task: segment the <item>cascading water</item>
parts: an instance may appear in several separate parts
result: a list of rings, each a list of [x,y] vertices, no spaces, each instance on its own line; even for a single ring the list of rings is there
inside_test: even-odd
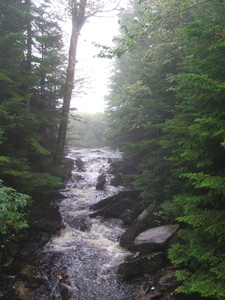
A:
[[[56,236],[43,248],[37,252],[33,261],[47,280],[48,284],[37,288],[34,297],[39,300],[44,299],[99,300],[128,300],[135,299],[135,290],[137,290],[137,286],[119,282],[116,279],[116,271],[118,266],[129,253],[120,247],[118,241],[119,236],[125,231],[120,220],[113,219],[103,220],[100,218],[89,218],[90,210],[87,208],[100,200],[116,194],[126,188],[120,187],[114,187],[109,185],[111,175],[107,174],[109,166],[108,158],[117,158],[121,157],[121,153],[117,152],[113,152],[108,149],[72,149],[68,156],[74,160],[80,157],[84,163],[85,171],[80,171],[75,167],[72,173],[71,179],[67,184],[65,189],[61,191],[64,197],[58,204],[66,227],[61,230],[60,234]],[[106,182],[104,190],[96,190],[96,186],[97,178],[103,171],[106,175]]]

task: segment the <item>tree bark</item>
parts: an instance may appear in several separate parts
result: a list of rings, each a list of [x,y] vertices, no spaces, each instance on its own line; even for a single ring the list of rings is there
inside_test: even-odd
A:
[[[53,161],[60,166],[63,155],[65,145],[67,129],[69,115],[70,105],[72,95],[74,78],[75,73],[76,59],[77,48],[78,42],[78,38],[81,30],[86,20],[85,11],[87,0],[81,0],[78,5],[76,0],[72,12],[72,32],[70,42],[69,56],[68,63],[67,74],[65,86],[63,104],[61,114],[61,119],[59,127],[58,138],[57,142],[56,149]]]
[[[27,15],[27,65],[26,70],[29,75],[31,75],[32,71],[32,37],[31,18],[31,0],[25,0],[26,9]],[[30,85],[28,84],[26,84],[25,89],[27,95],[26,103],[26,107],[28,111],[30,108],[30,95],[29,97],[27,96],[30,92]]]

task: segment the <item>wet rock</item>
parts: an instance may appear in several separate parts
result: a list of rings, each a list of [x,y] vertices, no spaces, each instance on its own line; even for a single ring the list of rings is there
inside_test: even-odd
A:
[[[59,286],[60,292],[62,299],[62,300],[79,299],[78,297],[79,295],[79,290],[75,288],[71,288],[68,284],[64,283],[60,283]]]
[[[9,254],[14,257],[14,256],[18,254],[19,250],[18,244],[13,242],[9,242],[7,245],[6,249]]]
[[[69,277],[66,271],[62,269],[57,269],[53,271],[54,278],[55,277],[59,282],[59,284],[58,284],[61,296],[63,300],[76,299],[78,299],[79,294],[79,290],[77,288],[71,287],[68,278],[69,280]]]
[[[78,157],[75,161],[77,167],[79,171],[84,171],[84,162],[79,158]]]
[[[47,232],[54,233],[61,229],[63,227],[63,223],[61,215],[59,211],[59,207],[55,205],[51,205],[47,207],[42,209],[42,213],[40,212],[38,213],[39,217],[38,222],[34,225],[35,229],[39,229],[41,231]]]
[[[39,247],[39,243],[31,242],[28,241],[23,244],[21,249],[19,253],[22,256],[28,256],[36,251]]]
[[[77,216],[75,217],[71,215],[69,215],[65,218],[67,223],[73,228],[84,232],[86,231],[90,231],[91,227],[91,223],[90,220],[87,219],[87,216]]]
[[[43,246],[50,240],[51,236],[51,235],[46,232],[41,232],[41,237],[40,246],[42,247]]]
[[[18,299],[25,300],[29,300],[33,299],[33,292],[28,286],[27,288],[27,283],[19,279],[14,282],[14,291],[15,295],[16,295],[21,298]]]
[[[117,274],[118,279],[122,280],[126,280],[137,275],[152,272],[159,270],[162,266],[164,262],[165,256],[165,254],[161,252],[156,252],[158,253],[151,253],[144,255],[139,255],[133,258],[128,259],[127,258],[125,262],[120,265],[118,269]]]
[[[135,165],[136,164],[129,163],[125,161],[121,160],[117,161],[118,160],[113,160],[111,164],[110,163],[109,173],[114,175],[114,177],[111,181],[110,184],[114,186],[124,186],[130,189],[134,188],[133,187],[131,181],[132,183],[132,176],[135,174],[137,174],[137,169]]]
[[[82,176],[79,174],[75,174],[74,179],[78,181],[84,180],[83,176]]]
[[[120,218],[125,224],[130,225],[131,225],[134,219],[134,211],[130,209],[126,209],[120,216]]]
[[[30,230],[29,233],[27,240],[29,240],[33,242],[39,243],[41,240],[41,231],[39,230]]]
[[[123,161],[123,159],[119,157],[117,158],[108,158],[108,163],[115,163]]]
[[[38,269],[34,266],[31,265],[27,265],[23,267],[17,276],[17,279],[23,279],[30,282],[35,283],[46,283],[46,279],[41,275]]]
[[[102,174],[98,176],[96,187],[96,189],[101,190],[103,190],[106,182],[106,176],[103,172]]]
[[[54,277],[60,281],[64,281],[68,279],[69,277],[65,270],[61,269],[57,269],[53,271],[53,273]]]
[[[160,287],[166,288],[170,287],[170,288],[178,285],[179,284],[176,278],[175,273],[176,275],[176,270],[174,269],[164,270],[163,274],[158,278],[157,283]]]
[[[155,223],[152,218],[152,216],[155,210],[156,206],[152,204],[142,211],[142,212],[121,237],[120,240],[120,246],[129,249],[131,244],[133,243],[133,241],[138,234],[149,228],[154,227]]]
[[[112,180],[111,178],[110,185],[117,186],[123,186],[124,184],[123,175],[119,173],[115,175],[113,179]]]
[[[29,300],[34,299],[33,296],[34,292],[33,291],[34,286],[40,286],[40,284],[46,284],[47,280],[42,276],[37,268],[31,265],[25,265],[17,275],[14,284],[13,283],[14,291],[15,295],[19,297],[19,299],[25,300]]]
[[[139,192],[135,191],[123,191],[114,196],[104,199],[93,205],[89,208],[93,210],[98,210],[95,212],[90,214],[90,217],[102,216],[106,218],[121,218],[121,217],[126,210],[129,209],[133,212],[130,213],[130,219],[134,220],[141,212],[144,208],[145,204],[144,203],[139,197]]]
[[[178,230],[179,226],[180,225],[176,224],[174,225],[168,225],[152,228],[145,231],[139,234],[135,239],[133,243],[130,247],[129,249],[131,249],[134,251],[139,251],[143,253],[155,251],[165,250],[166,247],[170,239],[174,233]]]

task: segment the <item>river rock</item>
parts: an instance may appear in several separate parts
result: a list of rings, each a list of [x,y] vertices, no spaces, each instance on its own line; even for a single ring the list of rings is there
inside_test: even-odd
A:
[[[118,279],[122,280],[126,280],[137,275],[142,274],[153,272],[154,272],[160,269],[164,263],[165,255],[163,252],[159,252],[155,253],[150,253],[148,254],[135,256],[134,258],[130,258],[126,259],[126,261],[120,265],[118,269],[117,274]]]
[[[152,219],[153,214],[155,210],[155,205],[152,204],[142,211],[142,212],[137,218],[125,232],[121,237],[120,240],[120,246],[129,249],[130,245],[134,242],[133,241],[138,234],[151,227],[154,227],[154,223]]]
[[[79,171],[84,171],[84,162],[79,158],[78,157],[75,161],[77,167]]]
[[[149,229],[139,234],[135,239],[132,246],[129,248],[135,251],[139,251],[143,253],[155,251],[160,251],[165,249],[170,239],[175,232],[179,229],[179,225],[177,224],[173,224],[175,225],[167,225]]]
[[[28,241],[26,241],[22,246],[20,252],[18,253],[22,256],[28,256],[36,251],[39,247],[39,243],[32,242]]]
[[[14,242],[9,242],[6,247],[7,252],[12,256],[14,257],[14,256],[18,254],[19,250],[18,244]]]
[[[39,271],[35,266],[29,265],[25,265],[18,274],[17,277],[17,278],[26,280],[31,282],[40,283],[46,283],[46,279],[41,275]]]
[[[84,232],[86,231],[90,231],[92,225],[89,219],[85,215],[83,216],[78,216],[74,217],[73,215],[69,215],[65,217],[66,224],[67,222],[71,227],[71,228],[79,230]]]
[[[130,218],[135,219],[140,213],[144,208],[144,201],[142,201],[139,197],[139,192],[137,191],[123,191],[118,193],[118,194],[108,198],[102,200],[95,204],[90,207],[91,210],[98,210],[95,212],[90,214],[90,217],[102,216],[108,218],[110,217],[115,218],[120,218],[127,209],[130,209]]]
[[[59,211],[59,207],[56,205],[51,205],[43,209],[41,213],[40,211],[36,217],[37,219],[38,217],[38,222],[34,225],[35,229],[39,229],[41,231],[47,232],[54,233],[61,229],[63,227],[63,223],[61,215]]]
[[[124,181],[123,176],[121,173],[119,173],[115,175],[114,178],[111,179],[110,184],[110,185],[117,186],[122,186],[124,185]]]
[[[33,299],[33,292],[28,286],[27,288],[27,283],[22,280],[18,279],[14,282],[13,288],[14,286],[14,293],[20,298],[18,299],[25,300],[29,300]]]
[[[49,233],[45,232],[41,232],[41,237],[40,246],[42,247],[43,246],[50,240],[51,236]]]
[[[98,176],[96,187],[96,189],[101,190],[103,190],[106,182],[106,176],[103,172],[102,174]]]

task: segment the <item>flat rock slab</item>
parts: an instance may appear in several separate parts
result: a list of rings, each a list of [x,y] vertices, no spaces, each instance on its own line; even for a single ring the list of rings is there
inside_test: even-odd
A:
[[[146,252],[156,251],[160,250],[164,250],[169,240],[175,232],[179,229],[179,225],[177,224],[173,224],[175,225],[168,225],[152,228],[145,231],[139,234],[135,239],[133,243],[132,247],[135,251]]]

